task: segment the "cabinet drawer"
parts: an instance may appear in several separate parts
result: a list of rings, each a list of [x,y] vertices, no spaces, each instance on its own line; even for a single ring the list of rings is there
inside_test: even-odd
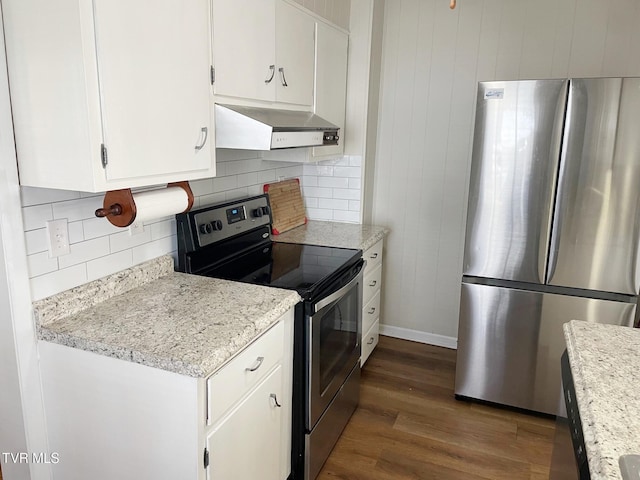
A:
[[[379,339],[379,323],[376,319],[376,321],[367,332],[363,336],[362,340],[361,359],[361,366],[363,366],[378,343]]]
[[[367,266],[365,270],[365,275],[373,271],[378,264],[382,261],[383,243],[382,239],[375,244],[366,250],[363,254],[363,259],[367,262]]]
[[[380,313],[380,291],[378,290],[374,295],[372,299],[363,307],[362,324],[362,332],[367,332],[373,324],[379,317]]]
[[[282,359],[284,350],[284,322],[279,322],[209,378],[207,382],[207,396],[208,400],[207,413],[207,424],[211,425],[225,412],[262,379]]]
[[[380,264],[370,273],[365,275],[364,279],[363,288],[363,304],[366,305],[380,289],[381,283],[382,265]]]

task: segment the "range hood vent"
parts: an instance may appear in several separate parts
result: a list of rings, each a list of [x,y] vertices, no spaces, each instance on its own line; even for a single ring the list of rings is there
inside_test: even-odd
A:
[[[272,150],[290,148],[331,145],[337,145],[339,137],[339,127],[310,112],[294,111],[230,105],[215,104],[215,115],[216,147],[221,148],[255,150]]]

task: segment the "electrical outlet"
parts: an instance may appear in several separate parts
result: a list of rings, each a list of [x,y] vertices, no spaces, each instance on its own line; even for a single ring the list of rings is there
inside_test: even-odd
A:
[[[66,218],[62,219],[47,221],[46,226],[48,237],[48,250],[50,258],[56,257],[70,253],[68,226],[68,222]]]
[[[140,234],[144,232],[144,224],[141,222],[133,222],[129,227],[129,233],[131,236]]]

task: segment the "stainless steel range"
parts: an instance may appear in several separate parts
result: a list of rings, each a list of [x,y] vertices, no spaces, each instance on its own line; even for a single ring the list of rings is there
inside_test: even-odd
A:
[[[272,242],[270,238],[270,207],[266,194],[207,207],[177,215],[178,251],[178,271],[243,282],[296,290],[304,300],[296,306],[294,330],[294,361],[292,437],[292,475],[295,480],[311,480],[316,477],[358,403],[359,397],[363,260],[361,250]]]

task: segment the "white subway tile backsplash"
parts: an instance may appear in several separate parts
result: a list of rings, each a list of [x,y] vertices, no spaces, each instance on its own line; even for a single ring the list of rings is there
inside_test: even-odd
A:
[[[84,233],[84,238],[87,240],[115,233],[122,232],[122,228],[113,225],[105,218],[94,217],[94,218],[87,219],[82,221],[82,225]]]
[[[315,197],[320,198],[333,198],[333,192],[331,188],[313,187],[303,187],[302,192],[303,196]]]
[[[46,228],[37,229],[25,232],[25,241],[26,251],[27,255],[30,255],[48,250],[48,242]]]
[[[213,191],[224,191],[233,189],[237,187],[237,176],[228,176],[226,177],[217,177],[213,179]]]
[[[151,241],[151,229],[146,225],[143,232],[133,235],[129,233],[128,229],[124,229],[119,233],[113,234],[108,237],[108,241],[110,245],[110,250],[106,253],[114,253],[123,250],[133,248]]]
[[[361,177],[361,167],[349,167],[335,166],[334,169],[334,176],[348,177],[357,178]]]
[[[318,207],[322,209],[345,210],[349,210],[349,201],[340,199],[332,199],[320,198],[318,203]]]
[[[318,187],[326,187],[346,189],[349,185],[349,179],[346,177],[327,177],[320,176],[318,179]]]
[[[78,221],[69,223],[68,224],[69,243],[72,244],[81,242],[85,240],[83,228],[83,221]],[[107,220],[102,219],[105,221]]]
[[[303,187],[317,187],[318,185],[318,177],[314,175],[308,175],[304,174],[300,179],[300,185]]]
[[[361,167],[362,163],[362,157],[360,156],[350,156],[349,159],[348,165],[350,166],[357,167]]]
[[[361,202],[358,200],[350,200],[349,203],[348,209],[351,211],[360,212],[361,206]]]
[[[31,278],[31,290],[33,300],[38,300],[77,286],[87,283],[86,264],[82,263],[72,267],[59,270],[43,275]]]
[[[70,245],[70,253],[59,257],[58,260],[60,268],[66,268],[77,264],[84,263],[92,259],[99,257],[104,256],[109,254],[109,237],[99,237],[94,239]]]
[[[311,208],[307,208],[307,218],[314,220],[333,220],[333,215],[334,211],[329,209]]]
[[[176,231],[176,223],[175,218],[172,218],[151,224],[145,225],[145,228],[149,228],[151,231],[151,239],[155,240],[173,235]]]
[[[61,201],[80,198],[80,193],[78,192],[62,190],[27,187],[20,187],[20,193],[22,205],[24,207],[43,204],[48,204]]]
[[[104,256],[87,262],[86,266],[87,270],[87,279],[90,281],[112,274],[133,266],[133,257],[132,250],[128,249],[117,253]]]
[[[26,207],[22,209],[24,228],[27,231],[42,228],[45,226],[45,222],[53,219],[53,213],[52,204],[42,205]]]
[[[256,172],[253,172],[244,174],[237,176],[237,187],[247,187],[252,185],[256,185],[258,182],[258,176]]]
[[[334,210],[334,220],[336,221],[354,223],[360,223],[360,212],[352,211],[346,211]]]
[[[192,181],[189,182],[190,187],[194,196],[198,196],[202,195],[207,194],[213,191],[213,178],[204,179]],[[217,175],[221,175],[219,171]]]
[[[115,227],[105,219],[94,217],[94,210],[102,206],[104,194],[62,191],[22,187],[21,189],[25,235],[33,298],[38,299],[113,273],[145,261],[177,250],[174,217],[170,216],[146,222],[143,233],[131,235],[127,229]],[[359,221],[359,211],[352,210],[360,204],[360,179],[351,175],[362,169],[349,157],[332,158],[314,163],[298,163],[308,157],[308,152],[295,150],[265,154],[251,151],[217,150],[217,177],[189,182],[194,195],[194,208],[262,193],[264,184],[291,178],[300,178],[308,218],[316,220],[331,220],[353,222]],[[46,221],[56,218],[68,218],[71,253],[49,260],[47,250]],[[269,156],[292,161],[270,161]]]
[[[102,197],[91,197],[87,198],[82,198],[74,200],[52,203],[53,211],[53,215],[55,219],[67,218],[69,222],[77,221],[92,218],[95,216],[95,210],[103,207],[103,201]]]
[[[31,278],[58,270],[58,258],[56,257],[50,258],[47,250],[46,251],[27,256],[27,260],[29,275]]]
[[[278,168],[276,170],[276,176],[279,177],[290,178],[294,178],[299,177],[303,175],[303,166],[301,165],[288,166],[290,167]]]
[[[266,170],[257,172],[257,179],[259,184],[271,183],[276,181],[276,176],[275,169],[268,169],[270,170]]]
[[[360,200],[360,190],[353,189],[333,188],[333,198],[339,199],[354,200]]]
[[[138,264],[166,254],[172,253],[177,250],[177,240],[175,234],[174,236],[162,238],[140,246],[136,247],[132,249],[133,260],[133,264]]]

